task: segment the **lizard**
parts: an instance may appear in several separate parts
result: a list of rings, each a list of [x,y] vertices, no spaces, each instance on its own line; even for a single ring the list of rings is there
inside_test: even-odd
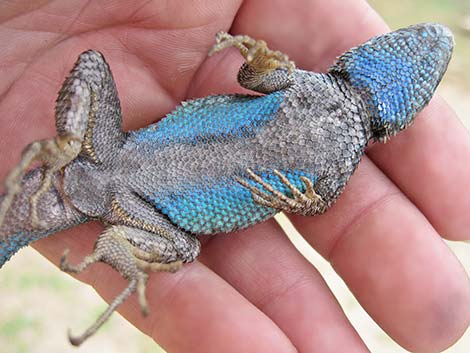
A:
[[[142,313],[148,313],[145,291],[146,281],[153,270],[173,272],[197,258],[201,248],[197,236],[232,232],[266,220],[280,211],[309,216],[324,213],[339,197],[358,165],[370,141],[384,142],[413,123],[416,116],[430,101],[448,66],[454,46],[453,34],[446,26],[426,22],[375,37],[341,55],[325,74],[299,70],[286,54],[269,49],[266,42],[244,35],[218,34],[209,56],[234,46],[245,59],[236,77],[241,86],[256,93],[216,95],[185,101],[160,121],[135,131],[123,131],[120,103],[110,67],[101,52],[89,50],[81,54],[59,92],[55,109],[56,137],[31,143],[24,149],[20,162],[6,177],[4,194],[0,198],[0,267],[20,248],[58,231],[93,220],[101,220],[107,227],[96,240],[93,252],[76,265],[69,263],[66,249],[60,261],[60,269],[76,275],[97,262],[107,263],[129,281],[128,285],[88,329],[80,335],[68,335],[72,345],[79,345],[92,335],[130,295],[136,292]],[[41,166],[30,168],[38,160]]]

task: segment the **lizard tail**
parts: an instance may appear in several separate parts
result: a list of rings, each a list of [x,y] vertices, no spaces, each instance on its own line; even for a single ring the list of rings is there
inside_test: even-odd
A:
[[[412,26],[372,38],[367,42],[344,53],[328,71],[332,74],[343,77],[356,90],[368,107],[371,118],[371,123],[375,139],[382,141],[402,130],[412,123],[417,113],[425,107],[431,99],[446,70],[452,54],[454,43],[453,35],[449,29],[443,25],[431,23],[425,23]]]
[[[0,224],[0,269],[5,262],[21,248],[28,245],[33,242],[59,231],[87,221],[86,217],[68,204],[62,197],[61,194],[55,186],[51,186],[41,197],[38,202],[38,213],[45,225],[34,225],[31,216],[31,207],[30,198],[36,191],[41,184],[43,171],[41,167],[33,170],[23,177],[21,191],[14,196],[10,207],[2,224]],[[0,205],[4,204],[7,195],[0,195]],[[53,185],[57,185],[58,174],[53,176]]]

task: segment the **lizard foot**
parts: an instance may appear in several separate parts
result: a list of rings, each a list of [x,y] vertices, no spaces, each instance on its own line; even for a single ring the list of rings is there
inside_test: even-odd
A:
[[[131,244],[126,238],[126,231],[130,228],[123,226],[112,226],[100,235],[95,244],[94,252],[90,255],[85,257],[83,261],[76,265],[71,265],[68,261],[68,250],[65,251],[60,263],[60,268],[64,271],[68,273],[78,274],[94,263],[98,262],[102,262],[106,263],[115,269],[125,278],[129,281],[128,286],[112,301],[108,307],[88,329],[80,335],[75,336],[69,332],[69,339],[72,345],[78,346],[97,331],[109,318],[114,311],[132,294],[137,291],[139,303],[143,315],[148,315],[148,305],[145,296],[145,289],[149,271],[158,271],[175,272],[182,267],[182,261],[176,261],[168,263],[163,263],[159,262],[162,257],[158,254],[144,251]]]
[[[279,51],[274,51],[269,49],[265,41],[261,40],[256,40],[246,35],[239,35],[233,36],[223,31],[216,34],[216,42],[209,52],[209,56],[210,56],[229,47],[236,47],[245,59],[247,63],[258,71],[271,71],[278,68],[286,68],[290,74],[295,70],[295,63],[289,59],[287,55]]]
[[[24,149],[20,163],[10,172],[6,179],[5,186],[6,191],[4,199],[0,206],[0,228],[3,223],[6,215],[14,198],[21,190],[21,182],[23,177],[33,162],[40,161],[44,166],[44,171],[43,180],[40,187],[30,198],[30,216],[33,227],[39,227],[43,228],[48,227],[40,221],[37,212],[37,206],[39,198],[50,188],[52,181],[52,175],[70,162],[79,154],[81,146],[79,139],[69,135],[64,135],[49,139],[33,142]]]
[[[301,191],[288,180],[283,174],[276,170],[273,171],[283,184],[287,186],[293,197],[288,197],[283,193],[273,188],[272,185],[266,182],[251,170],[246,169],[250,179],[261,185],[267,192],[243,179],[237,177],[237,181],[251,191],[254,201],[258,204],[276,209],[280,211],[296,214],[306,215],[306,216],[323,213],[326,209],[327,205],[321,197],[315,192],[312,181],[304,176],[300,177],[306,188],[305,192]]]

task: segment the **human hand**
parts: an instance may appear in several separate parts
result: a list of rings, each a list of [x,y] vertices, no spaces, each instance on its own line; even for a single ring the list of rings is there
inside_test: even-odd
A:
[[[244,3],[224,0],[215,2],[162,1],[138,2],[43,2],[31,9],[29,3],[0,4],[1,77],[0,114],[3,124],[0,150],[12,152],[1,156],[1,180],[18,159],[21,149],[29,142],[54,135],[53,101],[62,82],[79,53],[89,48],[102,50],[113,71],[121,99],[125,129],[141,127],[164,115],[185,98],[215,93],[240,91],[235,79],[241,59],[235,50],[207,59],[206,55],[217,31],[226,30],[266,40],[272,48],[288,53],[300,68],[324,72],[341,52],[387,29],[365,2],[348,0],[248,1]],[[331,262],[367,311],[400,344],[411,351],[440,351],[460,336],[470,322],[470,282],[459,263],[441,240],[438,234],[457,240],[468,239],[470,231],[470,199],[463,191],[470,178],[470,137],[438,96],[410,128],[385,145],[373,145],[338,203],[324,215],[312,218],[292,217],[293,222],[311,245]],[[351,352],[367,350],[318,273],[291,245],[275,222],[270,221],[229,237],[219,236],[207,241],[199,261],[186,266],[176,274],[152,274],[146,290],[152,314],[144,319],[134,298],[125,303],[120,310],[129,320],[171,352],[238,352],[341,351],[346,348]],[[65,248],[71,248],[71,262],[79,261],[90,251],[100,226],[90,224],[38,241],[34,246],[57,264]],[[100,264],[78,278],[92,284],[108,301],[126,285],[116,272]]]

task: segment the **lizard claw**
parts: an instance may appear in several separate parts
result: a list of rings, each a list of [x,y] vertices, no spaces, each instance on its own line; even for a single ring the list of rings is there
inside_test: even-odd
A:
[[[70,135],[60,135],[54,138],[33,142],[24,149],[20,163],[10,172],[5,182],[6,192],[3,200],[0,206],[0,227],[1,227],[15,197],[22,189],[21,184],[24,176],[32,164],[36,161],[42,162],[44,166],[44,170],[43,181],[38,189],[30,198],[30,216],[32,227],[41,229],[47,228],[47,224],[39,219],[37,205],[40,198],[51,187],[53,174],[62,168],[75,158],[79,154],[81,147],[80,139]]]
[[[242,56],[246,59],[246,63],[253,66],[261,71],[268,71],[280,68],[286,68],[290,74],[295,70],[295,63],[289,59],[287,55],[279,51],[270,50],[264,40],[256,40],[246,35],[236,35],[234,36],[222,31],[216,34],[216,42],[210,50],[208,54],[210,56],[231,46],[236,47],[240,52]]]
[[[305,186],[305,192],[300,191],[297,187],[292,184],[286,176],[277,170],[274,170],[274,173],[289,190],[293,197],[288,196],[276,189],[270,184],[265,181],[250,169],[247,169],[247,173],[250,179],[261,185],[262,188],[256,186],[241,178],[237,178],[238,182],[249,189],[252,193],[253,199],[257,204],[267,207],[273,208],[277,210],[295,214],[309,215],[320,214],[326,210],[327,205],[320,196],[315,191],[311,180],[303,176],[299,177]]]
[[[67,249],[65,249],[63,254],[60,259],[60,262],[59,267],[62,271],[67,272],[69,272],[69,269],[70,265],[68,261],[68,256],[70,251],[67,247]]]

